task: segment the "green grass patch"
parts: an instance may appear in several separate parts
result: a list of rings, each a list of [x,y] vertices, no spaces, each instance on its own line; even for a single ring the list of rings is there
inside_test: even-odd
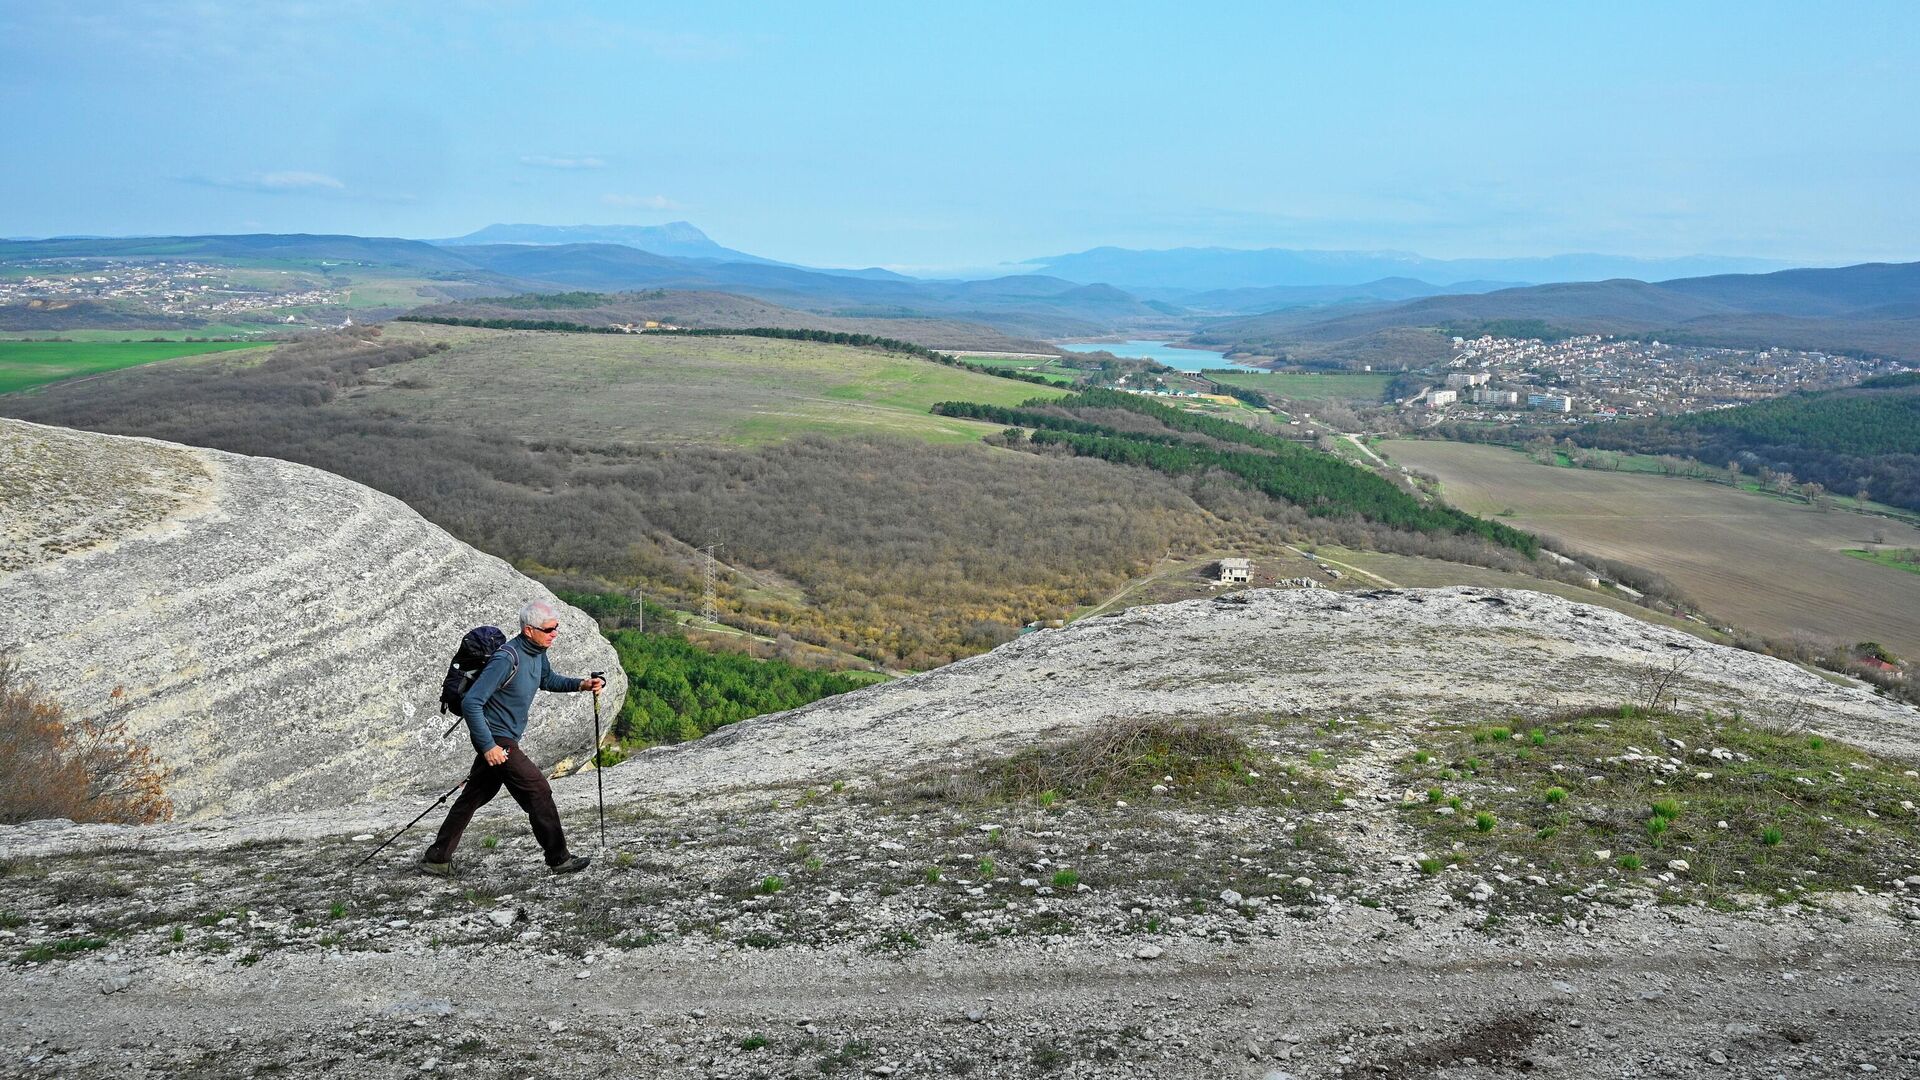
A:
[[[1920,548],[1875,548],[1873,549],[1844,549],[1844,553],[1855,558],[1912,573],[1920,574]]]
[[[54,959],[86,951],[101,949],[109,944],[106,939],[94,937],[82,937],[65,939],[35,946],[20,952],[16,959],[18,963],[39,962],[43,963]]]
[[[1504,726],[1462,727],[1427,765],[1406,761],[1399,766],[1412,785],[1426,784],[1449,770],[1460,775],[1446,804],[1475,813],[1436,814],[1433,800],[1404,803],[1401,811],[1432,848],[1449,848],[1458,841],[1473,864],[1534,867],[1559,890],[1603,881],[1638,885],[1638,871],[1673,875],[1659,887],[1707,903],[1762,898],[1775,903],[1858,886],[1881,892],[1893,880],[1920,871],[1920,784],[1903,766],[1823,737],[1772,732],[1732,717],[1650,714],[1634,708],[1560,716],[1536,728],[1543,740],[1497,738]]]
[[[0,341],[0,394],[14,392],[71,378],[104,373],[128,367],[187,356],[262,347],[260,342],[124,342],[46,341]]]

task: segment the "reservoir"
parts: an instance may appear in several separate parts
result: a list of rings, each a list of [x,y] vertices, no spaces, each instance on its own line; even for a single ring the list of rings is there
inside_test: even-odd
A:
[[[1150,360],[1180,371],[1196,372],[1205,369],[1227,369],[1247,371],[1263,371],[1264,369],[1225,361],[1221,352],[1171,347],[1167,341],[1149,340],[1129,340],[1122,342],[1061,344],[1061,348],[1073,352],[1087,353],[1105,351],[1119,357]]]

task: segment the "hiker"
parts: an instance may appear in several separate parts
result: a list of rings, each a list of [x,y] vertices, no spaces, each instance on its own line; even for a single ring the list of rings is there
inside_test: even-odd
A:
[[[464,788],[420,862],[423,872],[439,876],[452,876],[452,855],[473,815],[505,786],[529,817],[534,836],[544,850],[546,864],[553,873],[571,873],[586,869],[591,859],[569,853],[548,780],[519,747],[536,691],[562,692],[599,691],[605,681],[596,677],[581,679],[554,674],[546,655],[560,629],[557,610],[547,602],[534,600],[520,609],[520,633],[496,651],[461,700],[461,710],[477,755]]]

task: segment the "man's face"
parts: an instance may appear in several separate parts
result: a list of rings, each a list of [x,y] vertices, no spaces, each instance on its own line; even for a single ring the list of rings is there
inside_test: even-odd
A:
[[[541,647],[550,647],[559,631],[559,624],[557,620],[541,625],[523,625],[523,634],[534,644]]]

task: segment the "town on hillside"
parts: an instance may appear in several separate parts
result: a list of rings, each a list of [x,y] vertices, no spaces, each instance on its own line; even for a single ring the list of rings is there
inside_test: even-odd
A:
[[[1403,407],[1422,408],[1451,419],[1540,424],[1571,424],[1719,409],[1799,391],[1830,389],[1854,384],[1869,377],[1908,370],[1899,361],[1779,348],[1756,350],[1685,345],[1604,335],[1582,335],[1559,340],[1482,336],[1474,338],[1452,337],[1452,357],[1429,373],[1439,380],[1400,402]]]

